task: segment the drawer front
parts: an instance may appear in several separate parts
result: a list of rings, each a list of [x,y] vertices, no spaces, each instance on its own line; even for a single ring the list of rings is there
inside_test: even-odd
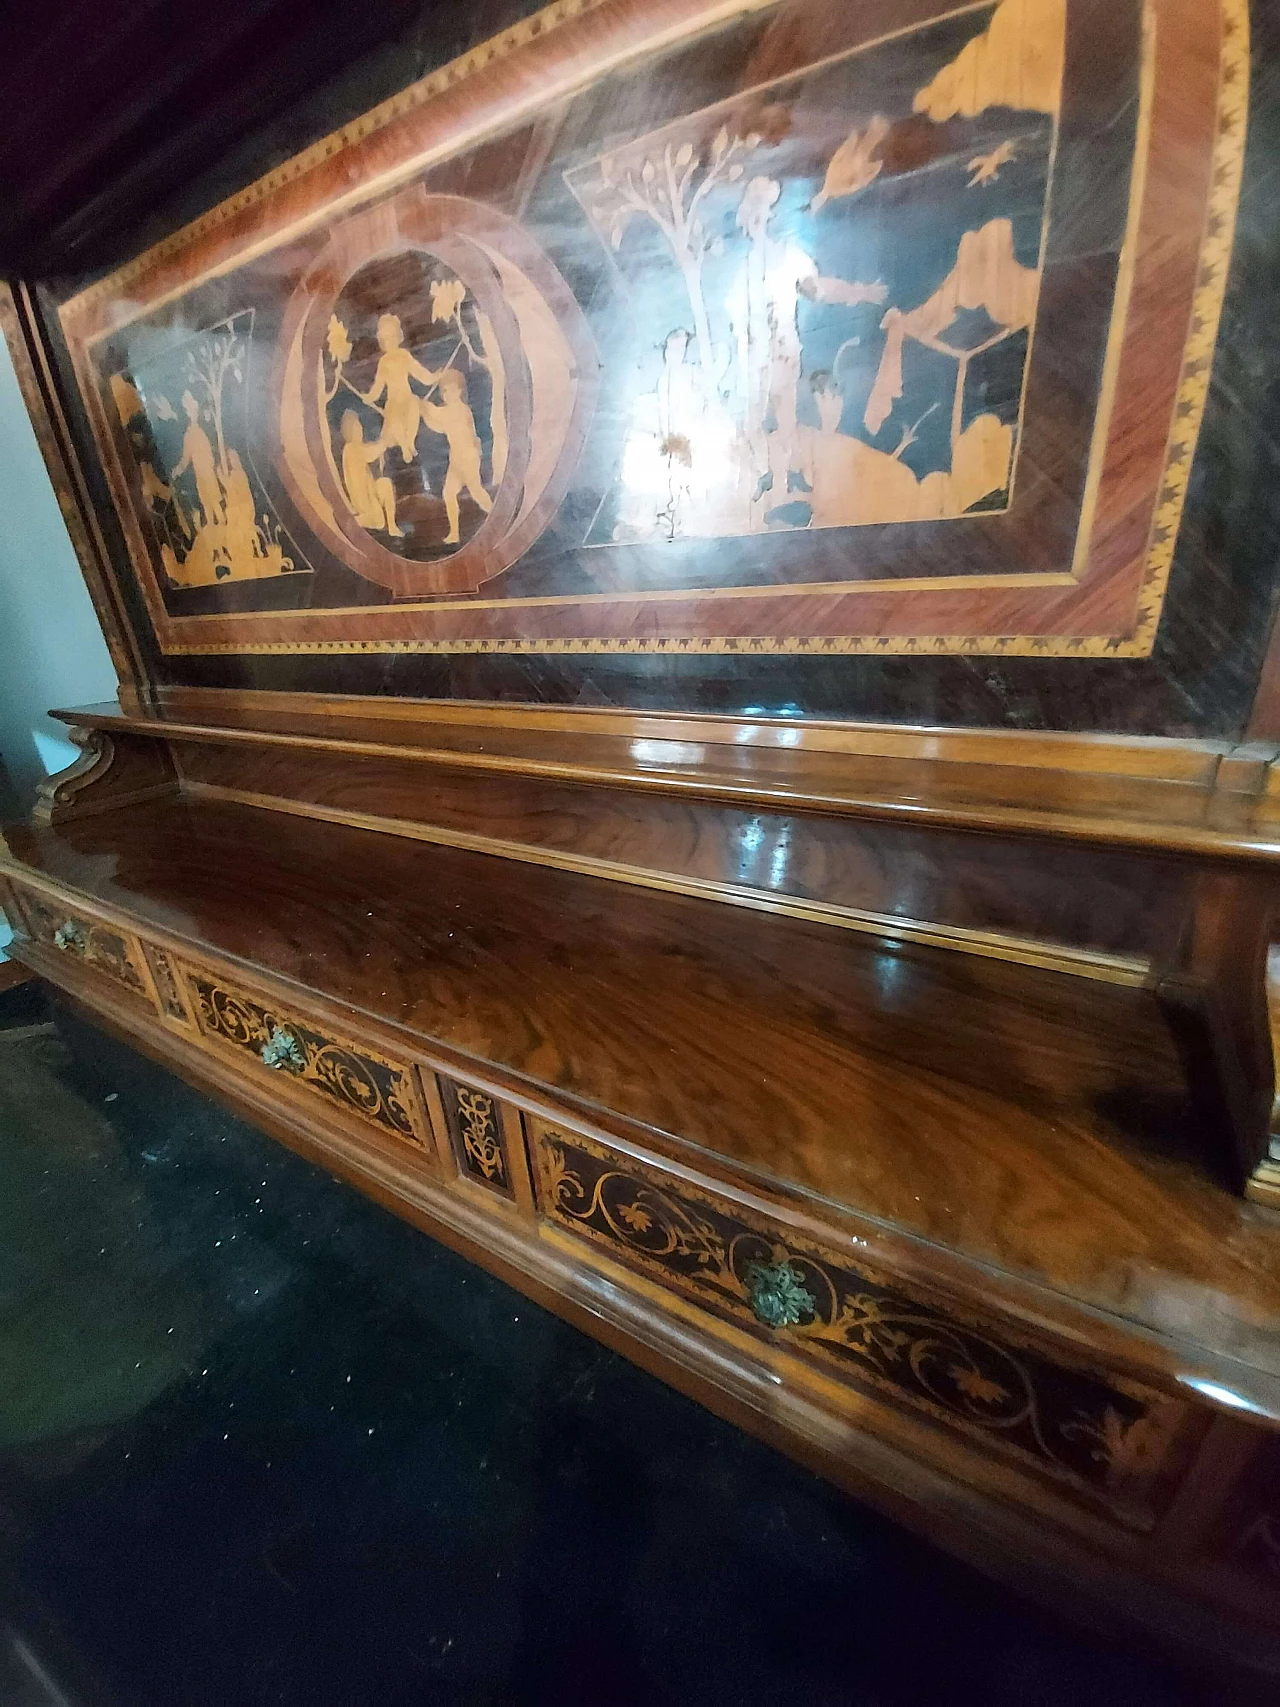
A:
[[[171,955],[165,950],[144,940],[141,946],[150,970],[161,1012],[169,1020],[189,1029],[195,1027],[191,1005],[181,977]]]
[[[200,1033],[213,1046],[252,1061],[265,1072],[308,1091],[382,1136],[413,1146],[421,1155],[435,1159],[429,1129],[415,1089],[412,1067],[364,1044],[341,1037],[295,1011],[238,989],[195,967],[177,967]]]
[[[532,1216],[532,1193],[525,1156],[519,1112],[512,1105],[486,1091],[446,1074],[423,1068],[423,1079],[442,1154],[452,1154],[458,1179],[493,1200],[507,1203]]]
[[[917,1413],[990,1452],[1089,1497],[1135,1528],[1149,1528],[1167,1502],[1202,1423],[1192,1407],[1120,1376],[1058,1360],[1009,1324],[991,1325],[798,1233],[760,1212],[545,1121],[528,1118],[539,1210],[547,1220],[708,1309],[714,1316],[785,1346],[796,1357]]]
[[[49,901],[42,895],[15,884],[14,888],[31,937],[43,946],[52,948],[90,970],[106,977],[154,1007],[154,1001],[139,942],[131,935],[87,918],[73,907]]]

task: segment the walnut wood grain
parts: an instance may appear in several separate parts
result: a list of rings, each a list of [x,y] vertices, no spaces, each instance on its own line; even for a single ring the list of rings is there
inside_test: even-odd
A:
[[[289,114],[264,149],[285,165],[204,216],[100,280],[0,297],[42,446],[124,681],[121,704],[63,713],[86,752],[0,854],[17,955],[139,1045],[627,1353],[933,1536],[1021,1582],[1076,1580],[1084,1600],[1280,1666],[1280,1614],[1262,1598],[1277,1519],[1266,1490],[1280,1425],[1280,1166],[1269,1155],[1277,1056],[1266,1000],[1280,829],[1275,639],[1264,662],[1277,539],[1268,331],[1274,20],[1241,0],[1077,1],[942,16],[937,1],[566,0],[404,91],[390,55],[386,103],[298,157]],[[810,523],[751,522],[726,538],[587,541],[592,423],[623,404],[609,373],[653,344],[639,319],[593,320],[630,263],[595,204],[647,134],[786,85],[890,37],[908,58],[931,27],[992,37],[1038,29],[1047,205],[1035,267],[983,223],[1022,143],[991,147],[955,179],[973,238],[1005,285],[1034,285],[1009,491],[984,513],[835,520],[817,465],[776,470]],[[450,400],[425,391],[383,447],[326,444],[300,375],[362,397],[425,296],[424,275],[366,272],[369,256],[410,239],[472,293],[483,357],[507,350],[506,486],[489,443],[489,491],[450,438],[447,480],[409,491],[419,418],[444,440]],[[244,420],[203,426],[186,378],[146,376],[147,341],[253,310],[260,337]],[[808,217],[903,175],[945,115],[854,134],[839,101]],[[830,1291],[831,1306],[765,1329],[736,1249]],[[784,150],[809,122],[795,103],[688,146]],[[993,1371],[1025,1353],[1037,1402],[998,1445],[979,1419],[1018,1387]],[[518,326],[515,258],[566,338],[563,368]],[[391,523],[401,502],[449,527],[456,554],[412,561]],[[181,422],[221,472],[200,474],[149,449]],[[924,1320],[933,1349],[899,1370],[889,1314]],[[1256,108],[1231,288],[1227,278],[1250,99]],[[820,274],[814,306],[875,291]],[[364,318],[367,349],[344,376],[341,339]],[[265,469],[279,528],[243,497]],[[515,488],[542,455],[548,484],[523,507]],[[880,501],[875,483],[845,482],[841,509]],[[740,216],[761,194],[754,164],[743,172]],[[890,403],[893,362],[864,377]],[[796,356],[821,424],[820,377]],[[771,435],[788,414],[774,373]]]
[[[1280,1279],[1274,1225],[1216,1184],[1199,1150],[1182,1065],[1149,993],[1099,985],[1082,1005],[1077,980],[991,962],[858,948],[802,921],[751,917],[676,896],[633,895],[594,880],[237,807],[177,800],[48,831],[12,833],[10,871],[95,898],[110,910],[228,957],[410,1034],[578,1104],[639,1123],[659,1147],[681,1142],[757,1177],[852,1208],[1013,1276],[1025,1277],[1163,1334],[1175,1319],[1248,1369],[1279,1371]]]
[[[160,798],[178,792],[179,782],[170,752],[163,744],[113,737],[100,728],[71,727],[70,740],[82,749],[82,756],[71,767],[39,783],[32,820],[43,825],[55,825]]]
[[[53,712],[68,723],[182,740],[335,752],[744,803],[994,831],[1040,832],[1096,845],[1152,848],[1264,860],[1280,859],[1280,842],[1268,814],[1266,789],[1280,790],[1270,767],[1257,773],[1257,824],[1244,828],[1238,804],[1220,828],[1214,802],[1219,769],[1235,748],[1229,743],[1043,735],[644,713],[245,693],[182,696],[134,711],[112,702]],[[1236,788],[1229,793],[1252,804],[1256,796]]]

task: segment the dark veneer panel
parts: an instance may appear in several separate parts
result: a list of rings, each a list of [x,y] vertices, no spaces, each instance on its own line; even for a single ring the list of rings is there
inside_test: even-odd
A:
[[[1212,383],[1164,613],[1151,659],[840,657],[836,658],[612,656],[149,657],[156,679],[173,684],[482,698],[532,702],[782,713],[1016,729],[1068,729],[1229,738],[1242,734],[1256,689],[1271,618],[1280,532],[1280,466],[1272,341],[1280,266],[1266,189],[1280,145],[1275,70],[1280,30],[1272,8],[1254,7],[1250,127],[1240,221]],[[466,44],[455,37],[441,53],[425,53],[412,32],[273,124],[233,158],[154,211],[145,226],[122,232],[117,255],[127,256],[332,127]],[[1078,194],[1063,205],[1056,249],[1084,258],[1112,243],[1116,200]],[[1074,36],[1100,55],[1107,48],[1108,8],[1080,7]],[[485,37],[530,7],[489,8],[476,21],[472,39]],[[55,304],[85,284],[81,278],[64,282],[43,303],[51,326]],[[1075,381],[1064,367],[1053,380],[1066,399]],[[1079,77],[1083,62],[1077,49],[1068,73]],[[1115,115],[1099,108],[1099,124]]]

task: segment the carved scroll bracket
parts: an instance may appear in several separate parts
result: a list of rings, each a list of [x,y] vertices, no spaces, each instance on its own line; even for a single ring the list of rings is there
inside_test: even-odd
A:
[[[64,770],[46,779],[39,787],[33,818],[37,824],[49,827],[178,792],[179,782],[167,745],[153,739],[118,734],[110,735],[103,730],[71,727],[68,738],[81,749],[81,757]]]

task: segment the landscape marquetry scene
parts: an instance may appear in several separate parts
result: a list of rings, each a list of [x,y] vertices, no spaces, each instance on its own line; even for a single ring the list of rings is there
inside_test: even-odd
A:
[[[172,590],[312,575],[330,558],[392,592],[470,592],[506,569],[552,526],[561,551],[933,521],[1006,508],[1014,480],[1028,360],[1036,317],[1065,39],[1065,0],[1003,0],[936,19],[629,135],[575,136],[570,163],[545,162],[561,219],[559,267],[547,252],[545,206],[525,222],[474,198],[413,184],[390,204],[398,245],[365,214],[334,222],[319,266],[314,241],[282,313],[278,268],[247,269],[111,341],[125,361],[102,377],[130,453],[161,584]],[[230,311],[192,325],[207,297]]]
[[[898,39],[640,136],[567,174],[586,215],[621,270],[636,324],[653,330],[625,388],[623,438],[613,480],[587,533],[587,543],[738,535],[772,530],[931,520],[1006,505],[1012,479],[1025,370],[1037,303],[1045,205],[1063,63],[1064,0],[1004,0],[1004,4]]]
[[[916,0],[837,10],[806,0],[705,23],[689,0],[689,28],[642,54],[578,67],[574,21],[547,23],[435,86],[459,91],[434,131],[429,91],[402,159],[362,193],[359,161],[396,161],[376,139],[318,150],[311,198],[272,214],[273,185],[249,191],[226,239],[178,257],[149,302],[145,255],[84,340],[98,427],[148,601],[167,645],[220,647],[405,643],[646,645],[650,636],[870,636],[934,634],[930,647],[1073,621],[1057,590],[1082,572],[1119,576],[1106,634],[1133,608],[1169,427],[1142,449],[1141,481],[1108,488],[1103,466],[1131,393],[1106,377],[1145,285],[1146,245],[1126,283],[1121,260],[1149,174],[1136,170],[1154,97],[1218,29],[1179,10],[1179,35],[1144,31],[1140,0],[1117,0],[1102,22],[1074,0],[996,0],[952,9]],[[1162,210],[1165,249],[1196,290],[1203,204]],[[1163,314],[1158,386],[1178,386],[1193,317]],[[520,54],[548,38],[574,72],[561,93],[528,77]],[[1211,111],[1186,110],[1206,162],[1224,133]],[[936,610],[883,603],[953,587],[971,602]],[[621,30],[631,15],[614,0],[595,0],[586,15]],[[507,123],[495,88],[532,91]],[[467,134],[468,101],[485,100],[489,119]]]

